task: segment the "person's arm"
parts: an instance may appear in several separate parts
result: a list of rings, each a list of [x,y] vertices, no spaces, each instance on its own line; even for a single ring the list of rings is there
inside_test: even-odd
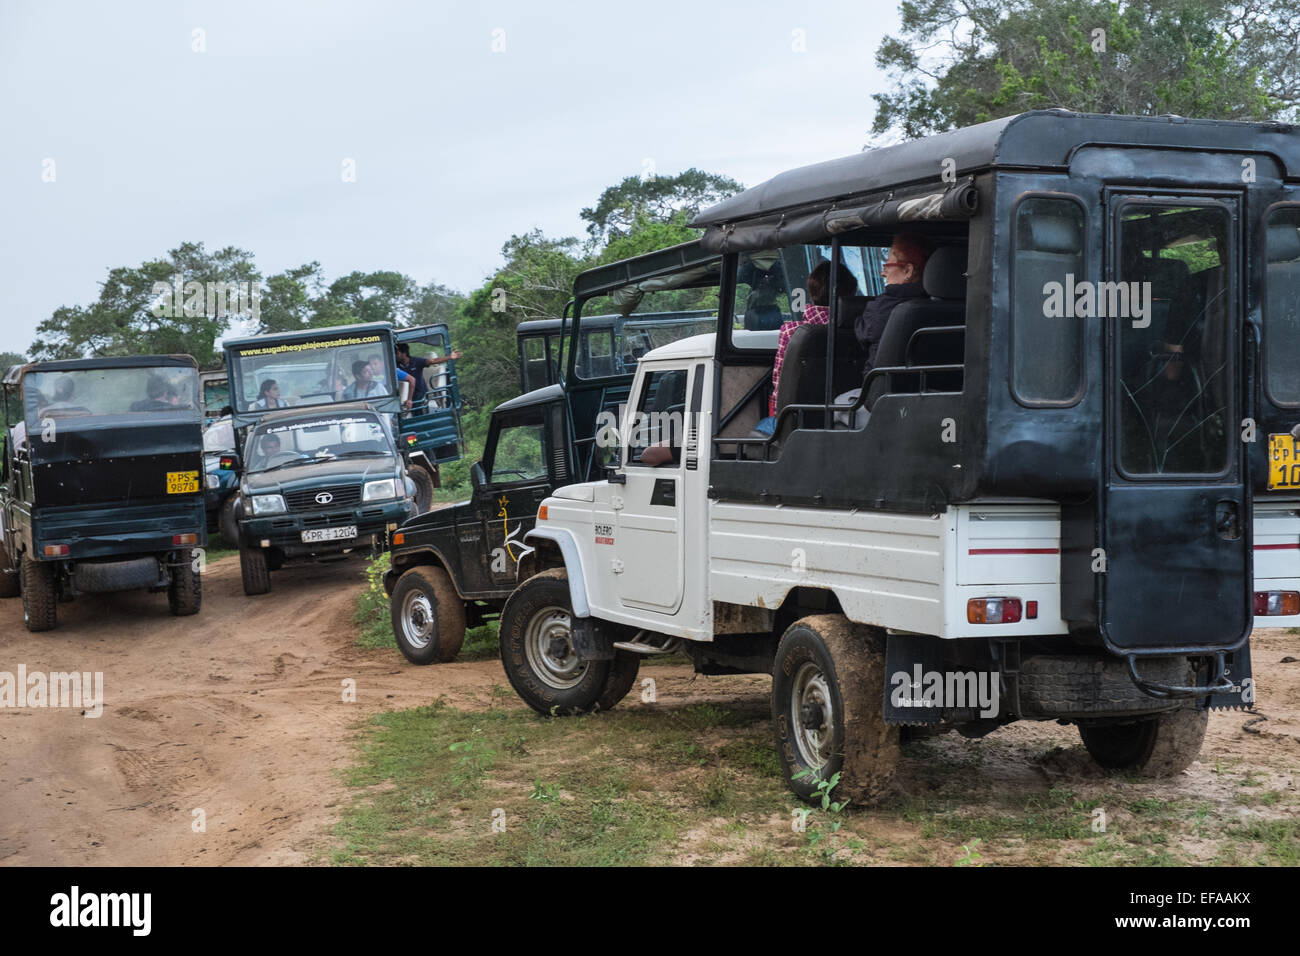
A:
[[[449,355],[438,357],[429,357],[425,359],[428,365],[433,365],[442,364],[462,357],[462,353],[458,351],[452,351]]]

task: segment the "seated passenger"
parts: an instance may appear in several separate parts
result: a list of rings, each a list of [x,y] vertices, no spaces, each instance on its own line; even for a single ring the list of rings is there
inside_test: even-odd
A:
[[[253,403],[252,408],[259,410],[282,408],[288,407],[288,402],[280,398],[280,391],[277,380],[267,379],[261,383],[257,400]]]
[[[899,234],[893,238],[881,270],[886,285],[883,293],[870,301],[855,322],[855,334],[866,355],[863,371],[864,380],[874,366],[876,351],[883,336],[890,316],[896,307],[905,301],[926,296],[922,280],[925,265],[934,249],[933,244],[924,237],[912,234]],[[861,388],[856,388],[835,396],[835,405],[854,404],[861,394]],[[852,427],[862,427],[870,415],[866,408],[858,408]],[[836,412],[835,419],[839,424],[849,426],[848,412]]]
[[[342,396],[344,401],[355,401],[385,395],[385,390],[382,385],[374,380],[371,366],[367,361],[357,360],[352,364],[352,371],[355,381],[345,389]]]
[[[932,243],[924,237],[908,234],[894,236],[881,272],[886,284],[883,293],[870,301],[855,323],[855,334],[866,355],[864,375],[873,367],[875,353],[885,329],[890,314],[904,300],[926,296],[921,280],[925,264],[934,249]]]
[[[791,336],[802,325],[825,325],[829,323],[830,261],[823,261],[814,268],[807,281],[808,304],[803,313],[802,319],[784,323],[780,329],[772,377],[772,392],[769,402],[769,416],[758,423],[755,429],[769,436],[774,431],[778,389],[784,358]],[[858,295],[857,278],[841,263],[838,275],[838,292],[842,295]]]
[[[73,400],[75,392],[75,380],[70,376],[64,376],[57,381],[54,388],[54,396],[53,401],[44,406],[44,411],[56,411],[60,409],[75,407]]]
[[[169,410],[172,406],[166,401],[167,383],[163,378],[155,375],[150,375],[147,381],[146,390],[146,399],[136,401],[130,405],[130,411],[134,412],[147,411],[158,411]]]

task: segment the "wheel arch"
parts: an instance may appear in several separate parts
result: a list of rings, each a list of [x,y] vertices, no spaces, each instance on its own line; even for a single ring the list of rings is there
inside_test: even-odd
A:
[[[525,535],[525,541],[533,550],[520,558],[518,573],[520,582],[548,567],[563,566],[567,573],[573,616],[581,618],[590,617],[590,611],[580,549],[572,531],[560,528],[534,528]],[[562,561],[549,564],[539,563],[549,558],[552,562],[557,550]]]
[[[460,599],[469,600],[464,593],[453,566],[439,548],[432,545],[421,545],[392,555],[390,570],[384,575],[384,589],[390,598],[399,577],[409,569],[420,566],[437,566],[446,572]]]

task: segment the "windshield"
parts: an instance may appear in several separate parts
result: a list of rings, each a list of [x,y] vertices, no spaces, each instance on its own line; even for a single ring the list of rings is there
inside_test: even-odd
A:
[[[345,457],[391,456],[394,452],[388,429],[373,415],[323,416],[268,426],[258,426],[249,438],[248,472],[257,472],[313,460],[326,460]]]
[[[394,354],[389,334],[371,333],[261,346],[250,345],[230,350],[235,382],[231,390],[236,411],[243,412],[298,406],[362,400],[377,401],[397,394],[392,384],[395,375]]]
[[[229,404],[229,388],[226,378],[210,379],[203,383],[204,405],[210,414],[214,414],[218,412],[225,406]]]
[[[236,447],[232,420],[228,417],[215,421],[204,430],[203,437],[205,452],[221,452],[234,451]]]
[[[42,420],[89,419],[126,415],[157,416],[165,413],[198,415],[198,376],[195,370],[187,368],[99,368],[52,372],[31,372],[23,378],[23,398],[28,430],[39,431]]]

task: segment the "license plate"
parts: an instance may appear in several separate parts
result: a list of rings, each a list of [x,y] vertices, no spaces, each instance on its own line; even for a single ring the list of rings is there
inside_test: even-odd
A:
[[[357,526],[342,526],[329,528],[304,530],[301,534],[302,543],[312,543],[328,541],[351,539],[357,537]]]
[[[1300,442],[1290,434],[1271,434],[1269,438],[1269,477],[1267,486],[1269,490],[1285,490],[1300,489]]]
[[[190,494],[199,492],[199,473],[195,471],[185,471],[181,472],[170,472],[166,473],[168,494]]]

